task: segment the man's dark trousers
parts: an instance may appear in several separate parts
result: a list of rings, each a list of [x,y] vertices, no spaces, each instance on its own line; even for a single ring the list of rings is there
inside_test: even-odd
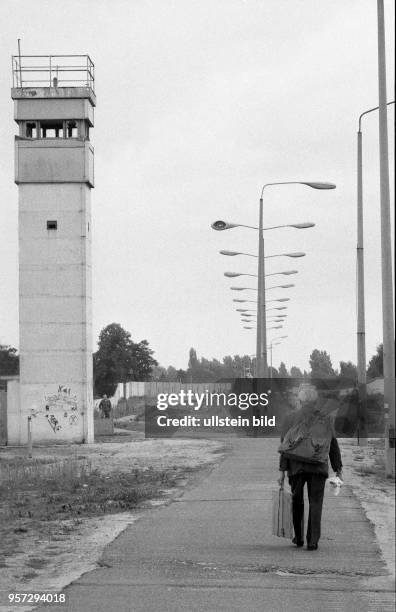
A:
[[[326,475],[304,472],[292,476],[289,480],[292,494],[292,503],[293,523],[296,540],[302,542],[304,539],[302,531],[302,522],[304,511],[304,484],[307,483],[309,504],[309,511],[307,531],[307,545],[312,546],[317,545],[320,537],[322,508],[326,478]]]

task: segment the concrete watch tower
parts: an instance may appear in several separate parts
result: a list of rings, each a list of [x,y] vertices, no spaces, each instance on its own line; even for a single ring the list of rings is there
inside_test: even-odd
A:
[[[13,56],[13,83],[14,117],[20,132],[15,138],[15,182],[18,186],[19,214],[19,296],[20,364],[19,414],[9,415],[9,443],[23,444],[27,441],[28,415],[31,419],[33,442],[93,442],[92,328],[91,255],[91,190],[94,186],[94,152],[90,140],[90,130],[93,126],[96,101],[94,90],[94,66],[89,56],[19,56]]]

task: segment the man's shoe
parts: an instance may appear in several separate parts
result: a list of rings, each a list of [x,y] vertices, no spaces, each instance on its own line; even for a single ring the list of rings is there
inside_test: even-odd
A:
[[[318,544],[314,544],[312,545],[307,545],[307,550],[309,551],[313,551],[318,549]]]
[[[300,540],[298,540],[294,537],[292,540],[292,543],[296,545],[296,547],[302,547],[304,545],[304,541]]]

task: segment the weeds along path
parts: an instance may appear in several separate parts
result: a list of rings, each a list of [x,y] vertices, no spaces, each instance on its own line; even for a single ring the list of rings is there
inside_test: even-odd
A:
[[[78,445],[35,448],[33,460],[26,457],[24,449],[1,449],[0,457],[0,612],[7,610],[7,592],[57,591],[86,571],[95,567],[105,545],[111,541],[127,526],[139,518],[148,508],[168,502],[203,469],[213,465],[222,458],[225,446],[218,441],[198,440],[146,440],[142,437],[114,436],[111,441],[85,446]]]

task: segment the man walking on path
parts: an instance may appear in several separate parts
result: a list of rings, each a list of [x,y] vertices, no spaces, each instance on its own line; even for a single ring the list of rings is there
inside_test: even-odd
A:
[[[307,484],[309,504],[309,511],[307,529],[307,550],[317,550],[321,532],[321,519],[325,484],[328,477],[328,461],[326,457],[324,462],[311,462],[298,458],[292,459],[281,453],[279,468],[281,472],[279,483],[282,487],[287,470],[292,496],[292,504],[293,524],[295,536],[292,542],[298,547],[305,545],[302,531],[304,512],[304,485]],[[301,410],[291,414],[286,417],[282,428],[281,443],[292,427],[296,426],[308,416],[312,415],[318,407],[319,395],[315,388],[311,387],[301,388],[299,395],[302,406]],[[329,442],[330,446],[328,454],[332,468],[338,478],[342,479],[342,463],[340,450],[333,428],[329,432]]]

